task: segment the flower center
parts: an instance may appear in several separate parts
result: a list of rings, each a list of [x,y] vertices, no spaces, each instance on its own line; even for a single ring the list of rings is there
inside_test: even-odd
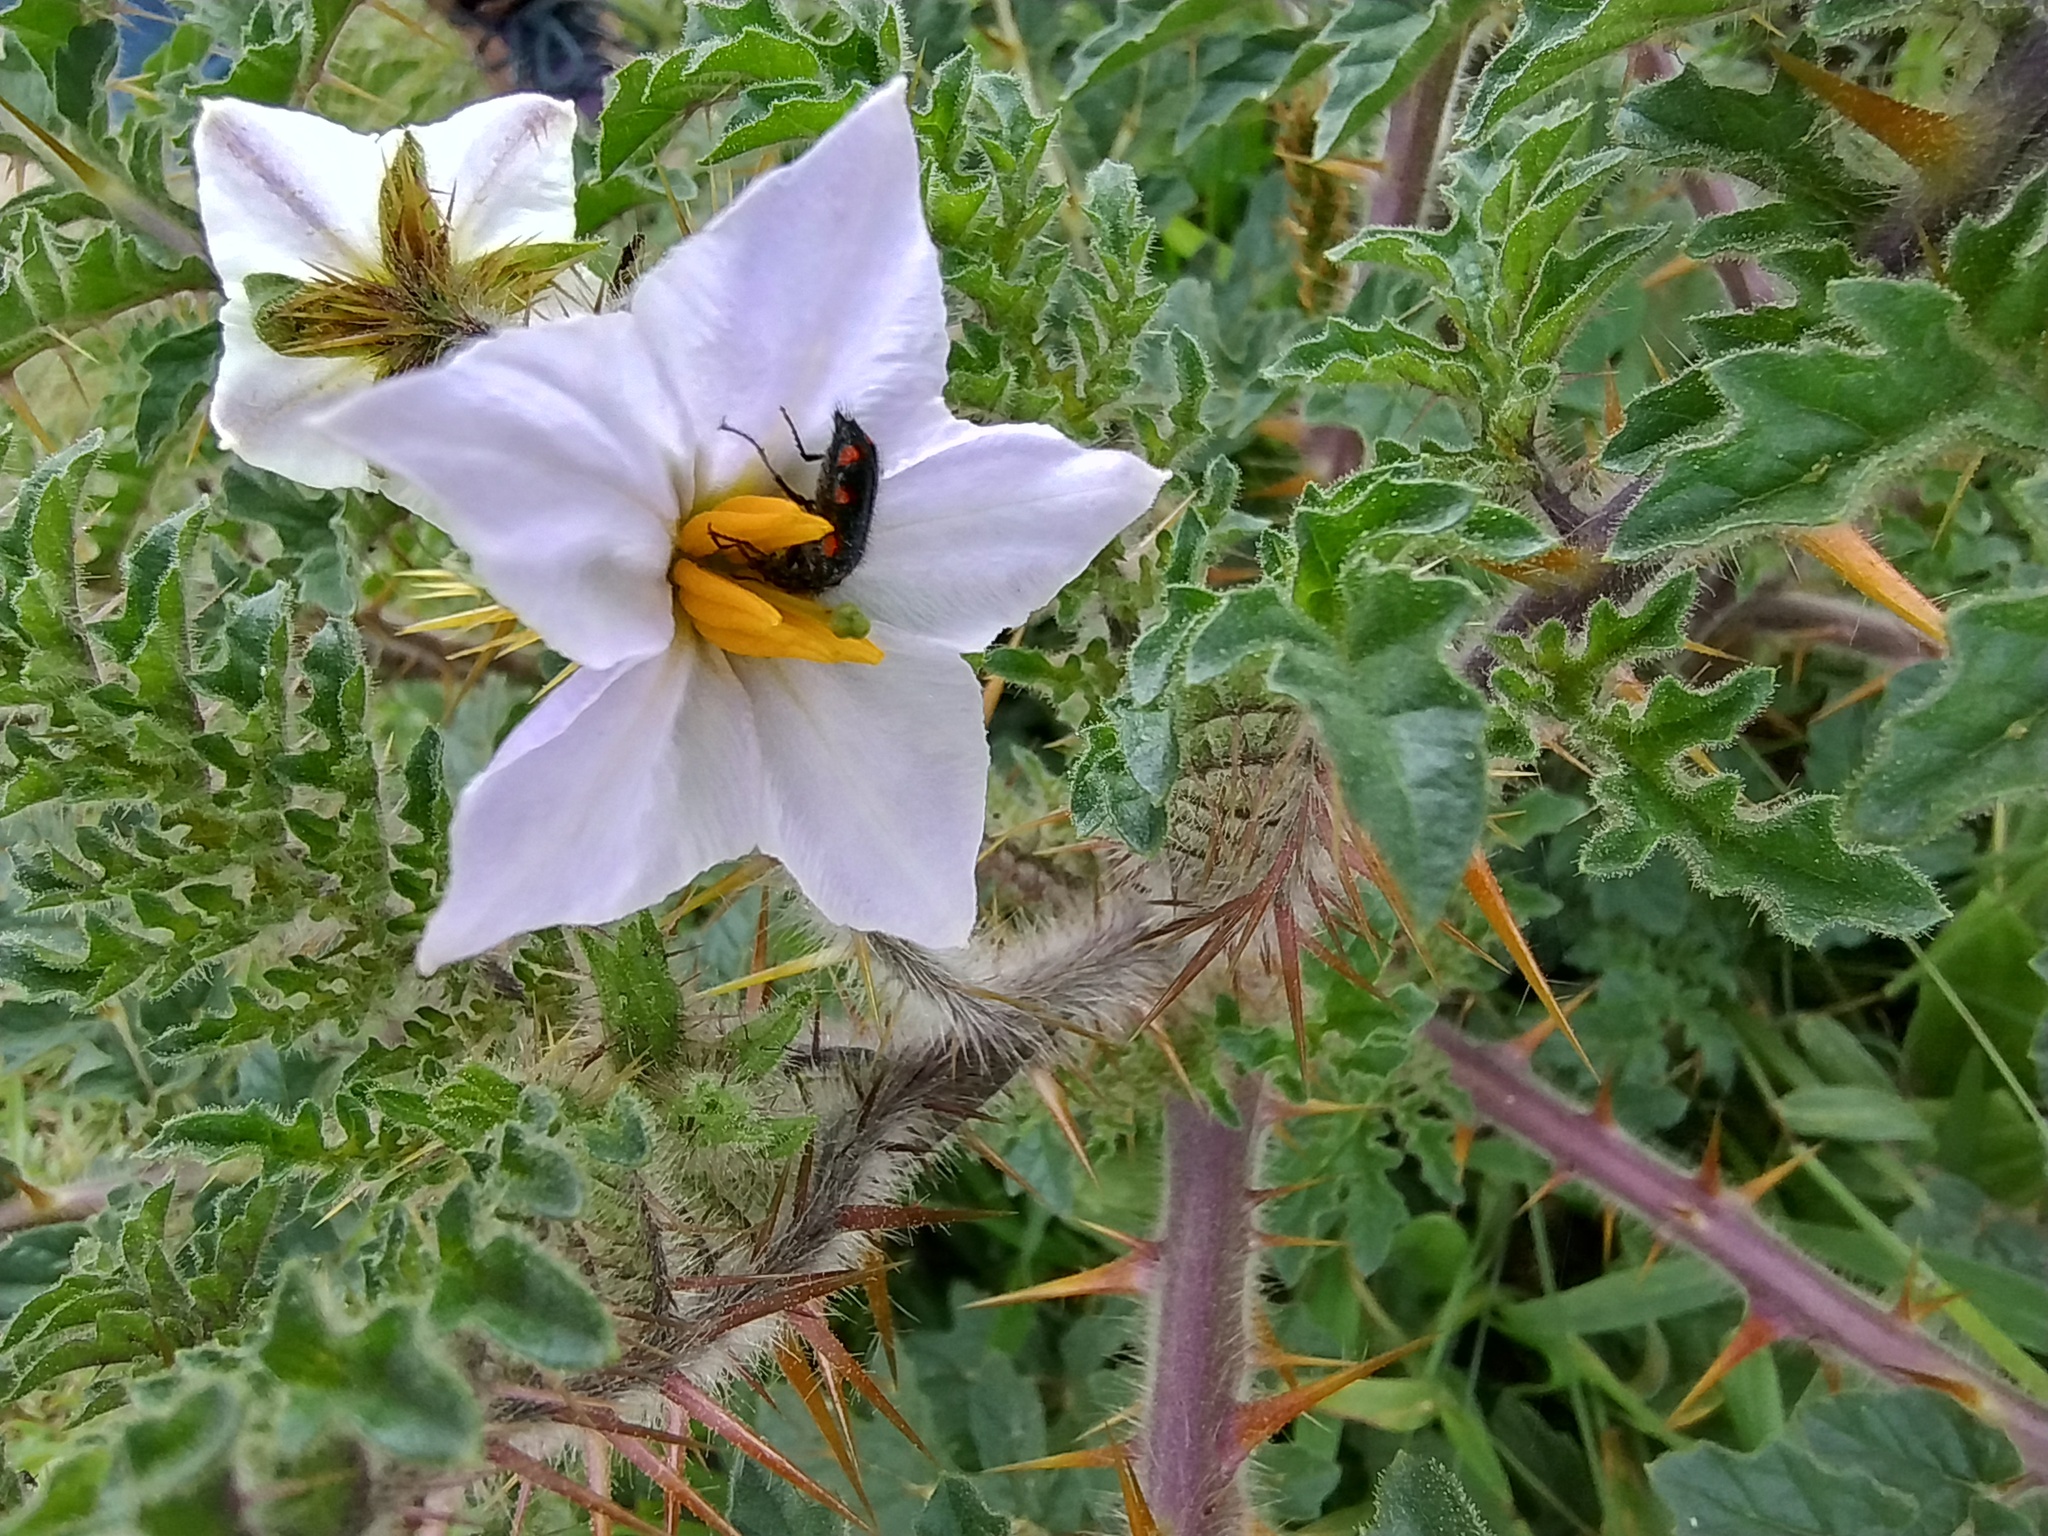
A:
[[[308,281],[273,273],[251,273],[243,285],[254,307],[253,325],[261,342],[289,357],[354,358],[368,363],[379,379],[433,365],[458,343],[488,334],[503,321],[527,312],[580,258],[601,247],[599,242],[536,242],[506,246],[468,260],[456,259],[446,217],[427,184],[424,152],[408,132],[387,169],[378,194],[379,261],[364,273],[327,273]]]
[[[781,590],[762,578],[761,567],[771,555],[836,538],[832,523],[785,498],[750,494],[733,496],[685,520],[679,532],[670,576],[680,613],[703,638],[732,654],[826,662],[879,663],[885,654],[867,637],[867,619],[852,605],[826,606],[813,598]]]

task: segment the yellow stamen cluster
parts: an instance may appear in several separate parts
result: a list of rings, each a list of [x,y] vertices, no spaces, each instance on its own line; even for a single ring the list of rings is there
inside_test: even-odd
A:
[[[867,638],[842,633],[831,609],[808,597],[783,592],[751,576],[750,560],[825,538],[834,531],[830,522],[781,497],[740,494],[688,519],[680,530],[671,578],[680,612],[704,639],[732,654],[825,662],[880,663],[884,653]]]

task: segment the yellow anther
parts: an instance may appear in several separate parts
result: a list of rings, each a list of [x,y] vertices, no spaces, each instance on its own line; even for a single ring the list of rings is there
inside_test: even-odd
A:
[[[815,601],[752,582],[744,582],[707,570],[688,559],[678,559],[670,570],[682,612],[701,637],[724,650],[737,655],[865,664],[880,663],[884,653],[868,639],[845,636],[835,632],[831,611]]]
[[[686,559],[678,559],[670,571],[683,611],[700,630],[714,628],[718,630],[763,635],[783,625],[783,613],[757,589],[703,568]]]
[[[758,495],[738,495],[692,517],[683,525],[678,542],[679,552],[688,559],[703,560],[741,545],[753,553],[766,554],[821,540],[834,531],[831,523],[784,498]]]

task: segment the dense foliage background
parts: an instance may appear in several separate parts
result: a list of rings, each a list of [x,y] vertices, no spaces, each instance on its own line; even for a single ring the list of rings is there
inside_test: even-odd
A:
[[[5,1532],[340,1533],[374,1529],[1002,1532],[2020,1533],[2048,1528],[2025,1474],[2046,1474],[2048,831],[2048,18],[1980,0],[921,0],[835,4],[412,0],[14,0],[0,53],[0,475],[0,1096]],[[444,866],[449,801],[557,665],[493,647],[444,537],[377,494],[307,492],[220,451],[204,419],[219,335],[185,147],[202,100],[229,93],[379,130],[522,86],[583,104],[578,212],[600,276],[642,265],[900,71],[908,71],[954,318],[953,407],[1130,447],[1176,473],[1157,510],[1042,616],[983,657],[996,750],[981,948],[953,970],[829,934],[754,860],[611,932],[554,931],[422,980],[409,959]],[[1178,1414],[1252,1459],[1208,1515],[1167,1507],[1163,1422]],[[883,1026],[995,1006],[1058,1029],[970,1070]],[[949,1145],[904,1207],[819,1206],[833,1154],[921,1162]],[[1205,1326],[1165,1281],[1203,1220],[1232,1241]],[[805,1224],[886,1236],[879,1258],[748,1268]],[[740,1378],[649,1396],[676,1360],[746,1334]],[[1516,1120],[1533,1071],[1579,1108]],[[1663,1154],[1699,1198],[1645,1211]]]

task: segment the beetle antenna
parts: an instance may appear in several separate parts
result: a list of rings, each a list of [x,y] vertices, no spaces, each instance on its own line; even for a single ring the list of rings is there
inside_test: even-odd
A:
[[[779,407],[780,412],[790,432],[800,458],[807,462],[816,462],[823,458],[824,454],[808,452],[786,407]]]
[[[813,498],[798,492],[785,481],[770,461],[762,444],[754,436],[722,419],[718,429],[741,437],[753,447],[762,464],[778,487],[791,501],[809,510],[816,510]]]

